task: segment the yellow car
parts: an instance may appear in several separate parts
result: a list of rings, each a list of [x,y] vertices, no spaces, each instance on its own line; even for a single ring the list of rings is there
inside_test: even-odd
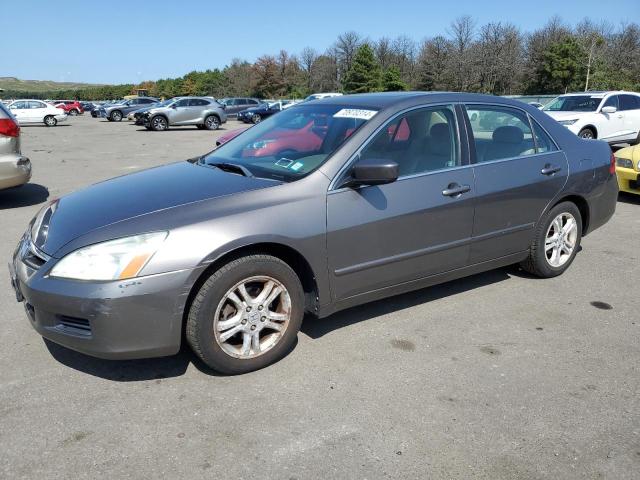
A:
[[[640,145],[628,147],[615,152],[617,177],[620,191],[636,194],[640,196]]]

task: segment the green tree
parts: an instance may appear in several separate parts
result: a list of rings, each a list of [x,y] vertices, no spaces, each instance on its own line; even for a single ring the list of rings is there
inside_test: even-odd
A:
[[[542,62],[538,70],[538,75],[541,89],[541,93],[552,92],[565,92],[571,90],[580,90],[583,85],[583,50],[577,41],[573,36],[569,36],[560,41],[553,43],[544,54]]]
[[[343,88],[346,93],[362,93],[379,91],[381,88],[381,71],[372,49],[366,42],[358,48],[353,59],[351,67],[346,74],[343,83]]]
[[[404,91],[408,90],[408,85],[401,80],[401,74],[399,68],[394,66],[392,66],[384,71],[382,81],[382,90],[387,92],[394,91]]]

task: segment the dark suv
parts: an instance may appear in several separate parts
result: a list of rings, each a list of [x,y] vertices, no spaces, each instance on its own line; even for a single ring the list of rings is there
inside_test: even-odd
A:
[[[241,111],[250,108],[257,107],[262,101],[258,99],[254,98],[237,98],[226,98],[220,99],[220,103],[225,106],[225,110],[228,116],[234,117]]]

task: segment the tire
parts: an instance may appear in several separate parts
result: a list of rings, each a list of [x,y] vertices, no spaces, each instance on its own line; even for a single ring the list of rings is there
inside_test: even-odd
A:
[[[109,116],[109,120],[119,122],[121,121],[123,117],[122,112],[118,110],[115,110],[111,112]]]
[[[251,119],[251,121],[253,124],[257,124],[261,122],[262,118],[259,114],[254,114]]]
[[[204,127],[208,130],[216,130],[220,127],[220,122],[219,118],[215,115],[210,115],[205,118],[204,123]]]
[[[151,118],[150,121],[150,126],[153,131],[163,131],[168,129],[168,122],[166,118],[160,115]]]
[[[596,134],[594,130],[588,127],[581,129],[578,135],[579,137],[585,139],[597,139]]]
[[[57,119],[52,115],[46,115],[43,120],[44,124],[48,127],[52,127],[57,125]]]
[[[193,351],[211,368],[223,374],[242,374],[263,368],[281,359],[288,354],[295,344],[304,314],[304,293],[299,278],[289,265],[277,258],[267,255],[257,254],[239,258],[228,263],[215,272],[202,284],[189,309],[186,325],[186,338]],[[268,285],[270,281],[274,287],[267,296],[276,295],[271,303],[260,305],[260,294]],[[238,290],[238,285],[246,285],[246,297]],[[240,303],[229,299],[233,292]],[[277,324],[283,330],[277,331],[270,327]],[[260,349],[254,348],[256,336]],[[220,325],[225,321],[229,324],[225,326]],[[276,292],[276,288],[281,288],[281,292]],[[249,297],[249,303],[243,300]]]
[[[639,145],[640,143],[640,130],[635,140],[630,141],[629,144],[632,146]]]
[[[75,116],[79,115],[79,111],[76,109],[72,109],[69,111],[69,115],[71,116]]]
[[[582,220],[580,211],[573,202],[561,202],[546,213],[537,226],[534,239],[530,248],[529,257],[520,264],[525,271],[542,278],[550,278],[560,275],[566,271],[573,261],[579,249],[582,235]],[[564,233],[558,238],[555,233],[560,229]],[[575,223],[575,227],[569,228],[571,217]],[[567,245],[573,245],[569,253]],[[559,228],[558,218],[563,228]],[[555,235],[556,240],[552,241]]]

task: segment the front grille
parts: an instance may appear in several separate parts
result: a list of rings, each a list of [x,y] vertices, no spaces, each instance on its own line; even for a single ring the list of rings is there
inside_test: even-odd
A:
[[[85,319],[61,315],[57,315],[58,325],[59,328],[67,333],[78,335],[87,336],[91,336],[92,332],[89,320]]]

